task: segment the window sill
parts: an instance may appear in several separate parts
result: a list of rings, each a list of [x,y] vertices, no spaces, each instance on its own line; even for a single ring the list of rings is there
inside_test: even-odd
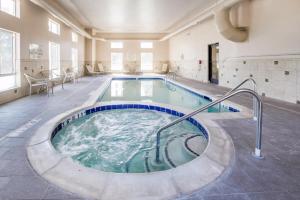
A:
[[[8,92],[14,90],[20,89],[20,87],[16,86],[2,90],[0,90],[0,94]]]

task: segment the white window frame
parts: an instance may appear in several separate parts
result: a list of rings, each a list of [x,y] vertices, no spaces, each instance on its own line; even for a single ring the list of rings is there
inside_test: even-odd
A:
[[[123,42],[119,41],[112,41],[110,45],[111,45],[111,49],[123,49],[124,47],[124,46]]]
[[[0,31],[6,32],[12,34],[12,48],[13,46],[12,53],[12,72],[10,73],[1,73],[1,65],[2,59],[0,54],[0,84],[3,85],[5,85],[10,78],[13,79],[13,84],[7,87],[4,87],[0,89],[0,92],[4,91],[18,87],[20,83],[19,70],[19,60],[18,62],[19,54],[19,44],[20,46],[19,37],[19,33],[18,33],[0,28]]]
[[[4,12],[8,14],[19,18],[20,16],[20,4],[19,0],[0,0],[0,11]],[[12,7],[13,5],[13,9],[12,12],[9,11],[4,8],[4,4],[5,2],[7,3],[9,1],[13,3]]]
[[[142,52],[141,55],[141,71],[153,71],[153,61],[154,63],[153,59],[154,61],[153,57],[154,57],[152,52]],[[145,63],[143,60],[144,56],[148,54],[149,55],[151,55],[151,62],[149,66],[149,63]]]
[[[153,49],[153,42],[151,41],[144,41],[140,43],[140,48],[143,49]]]
[[[60,35],[60,24],[57,22],[49,18],[48,21],[48,28],[49,32],[53,33],[57,35]]]
[[[124,56],[122,52],[111,52],[111,71],[122,71],[124,67]],[[119,63],[115,63],[113,62],[113,58],[115,55],[119,55],[121,60],[121,62]]]
[[[78,41],[78,34],[74,32],[73,31],[71,37],[72,35],[72,42],[77,43]]]
[[[53,42],[49,41],[49,73],[49,78],[51,79],[56,78],[61,74],[60,57],[60,44]],[[52,53],[56,53],[56,56],[57,60],[52,60]],[[58,48],[56,52],[52,52],[52,45]]]
[[[71,57],[72,55],[72,65],[73,71],[77,73],[79,71],[78,60],[78,49],[76,48],[72,48],[71,53],[72,53]]]

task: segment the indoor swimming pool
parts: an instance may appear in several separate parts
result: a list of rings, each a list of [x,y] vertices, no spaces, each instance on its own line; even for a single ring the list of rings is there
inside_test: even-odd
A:
[[[181,86],[169,81],[165,81],[164,79],[160,78],[113,78],[109,86],[106,90],[104,94],[100,96],[99,101],[103,102],[126,101],[132,101],[151,102],[162,103],[175,106],[179,106],[183,108],[189,109],[193,109],[193,110],[208,104],[213,100],[211,98],[204,95],[199,94]],[[222,105],[221,108],[221,112],[226,112],[231,111],[236,112],[237,110],[233,108]],[[208,109],[208,112],[219,112],[219,106],[215,106]]]

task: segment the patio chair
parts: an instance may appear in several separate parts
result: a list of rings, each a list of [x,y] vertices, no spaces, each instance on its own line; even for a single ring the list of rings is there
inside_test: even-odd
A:
[[[74,84],[77,80],[78,83],[78,74],[71,69],[72,68],[68,68],[63,70],[64,73],[63,84],[67,81],[73,81]]]
[[[64,75],[59,74],[54,71],[47,70],[43,70],[37,75],[43,79],[49,79],[49,82],[52,88],[52,92],[53,94],[54,86],[60,84],[61,84],[63,90],[64,88],[64,84],[63,79]]]
[[[136,72],[136,67],[135,63],[129,63],[127,64],[126,64],[123,70],[123,73],[130,74],[135,74]]]
[[[95,67],[92,66],[88,64],[87,63],[86,68],[87,70],[90,75],[101,75],[105,73],[101,72],[95,71]]]
[[[98,68],[99,72],[100,72],[104,74],[106,73],[104,69],[104,67],[102,63],[99,63],[97,64]]]
[[[50,79],[40,78],[36,78],[27,74],[24,74],[25,77],[29,84],[30,88],[30,97],[32,93],[32,88],[35,87],[40,87],[40,89],[38,90],[38,94],[39,92],[42,88],[45,88],[47,92],[47,93],[49,97],[49,87],[51,87],[52,89],[52,93],[53,95],[53,87],[49,80]]]
[[[155,73],[164,74],[166,74],[168,71],[168,64],[166,63],[165,62],[162,66],[160,71],[156,70]]]

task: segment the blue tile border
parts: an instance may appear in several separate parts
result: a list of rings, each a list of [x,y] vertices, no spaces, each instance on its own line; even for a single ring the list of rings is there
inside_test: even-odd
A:
[[[70,123],[70,122],[82,117],[103,111],[115,110],[128,109],[141,109],[152,110],[160,112],[163,112],[174,116],[181,117],[185,114],[171,109],[158,106],[149,105],[143,104],[114,104],[112,105],[105,105],[92,108],[85,110],[84,110],[69,117],[62,122],[57,125],[53,131],[51,137],[51,141],[55,135],[65,126]],[[188,121],[198,128],[208,140],[208,134],[205,128],[196,120],[190,117],[191,118],[185,119]]]
[[[112,78],[112,80],[137,80],[137,78],[129,77],[116,77]]]
[[[151,78],[145,77],[141,77],[137,79],[140,80],[165,80],[162,78]]]

